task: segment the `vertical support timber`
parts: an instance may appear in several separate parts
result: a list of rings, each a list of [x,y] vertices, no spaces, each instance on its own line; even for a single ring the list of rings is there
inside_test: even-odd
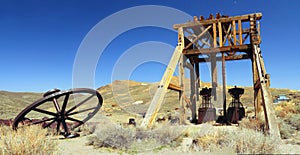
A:
[[[233,34],[233,38],[234,42],[233,42],[235,46],[237,41],[236,34],[236,23],[234,19],[232,22]]]
[[[195,118],[197,118],[196,113],[196,108],[197,110],[196,105],[196,85],[195,74],[194,65],[193,63],[191,64],[192,66],[190,69],[190,87],[191,91],[190,98],[191,103],[192,119],[192,123],[195,123],[197,119]]]
[[[225,63],[225,56],[223,52],[222,54],[222,75],[223,91],[223,113],[224,117],[223,118],[223,123],[227,123],[227,117],[226,106],[227,108],[226,101],[226,73],[225,66],[226,68]]]
[[[181,90],[179,94],[180,108],[180,124],[185,124],[186,122],[186,114],[185,103],[184,96],[185,92],[184,77],[185,73],[184,69],[185,57],[182,55],[179,61],[179,80],[180,90]]]
[[[254,52],[252,55],[252,64],[253,80],[253,87],[254,95],[253,102],[255,110],[255,115],[257,118],[261,118],[261,116],[259,115],[261,112],[261,91],[259,78],[256,59],[255,56]]]
[[[200,81],[201,83],[200,78],[200,67],[198,62],[196,62],[195,65],[196,79],[196,93],[197,101],[199,101],[199,95]]]
[[[217,83],[217,67],[216,54],[211,54],[210,56],[211,66],[211,70],[212,86],[212,94],[214,97],[214,101],[218,100],[217,99],[216,93],[216,89],[218,84]]]
[[[238,20],[238,24],[239,38],[239,45],[242,45],[243,43],[242,29],[242,24],[241,20]]]
[[[184,65],[186,61],[186,57],[183,55],[181,55],[179,62],[179,82],[180,88],[181,90],[179,94],[180,110],[180,124],[186,124],[186,115],[185,102],[184,98],[185,92],[184,77],[185,79]],[[180,44],[182,51],[185,47],[184,40],[184,34],[183,29],[182,27],[178,29],[178,44]]]

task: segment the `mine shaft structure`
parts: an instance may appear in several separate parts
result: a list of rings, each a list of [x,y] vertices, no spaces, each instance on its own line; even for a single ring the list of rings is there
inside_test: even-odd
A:
[[[186,120],[185,95],[187,86],[184,84],[185,72],[185,68],[190,69],[189,81],[190,79],[190,98],[192,115],[192,119],[196,120],[197,116],[196,103],[199,99],[200,81],[200,63],[210,62],[211,72],[212,92],[214,100],[217,100],[216,90],[218,86],[217,67],[217,62],[221,60],[222,68],[222,86],[223,92],[222,96],[223,100],[224,123],[227,122],[226,107],[227,109],[226,98],[226,61],[234,61],[250,59],[252,63],[254,97],[253,101],[255,109],[255,113],[256,117],[264,117],[266,128],[272,136],[280,137],[280,135],[277,123],[271,96],[269,89],[270,83],[270,77],[265,68],[260,47],[261,40],[260,33],[260,26],[259,21],[262,17],[262,13],[257,13],[238,16],[224,16],[217,13],[215,17],[212,13],[208,18],[194,16],[194,20],[180,24],[176,24],[172,27],[178,31],[178,43],[168,66],[155,94],[153,99],[142,123],[142,127],[149,127],[153,124],[168,89],[179,91],[179,97],[181,108],[181,117],[180,122],[184,124]],[[179,85],[170,84],[172,77],[177,66],[179,71]]]

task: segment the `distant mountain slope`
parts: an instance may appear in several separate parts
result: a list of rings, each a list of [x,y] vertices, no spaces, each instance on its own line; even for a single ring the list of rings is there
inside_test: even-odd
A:
[[[7,118],[13,118],[24,108],[38,99],[41,98],[42,94],[41,93],[37,93],[19,92],[14,92],[0,91],[0,119]]]
[[[122,119],[122,117],[141,116],[146,112],[153,96],[157,88],[157,83],[146,83],[133,81],[123,80],[118,80],[109,85],[103,86],[97,89],[100,92],[104,99],[103,108],[102,106],[101,110],[106,116],[116,117],[116,119]],[[12,92],[0,91],[0,119],[13,118],[24,108],[38,99],[42,97],[42,93]],[[179,112],[178,109],[180,106],[178,100],[178,92],[173,91],[169,90],[166,96],[165,101],[160,111],[162,115],[168,112]],[[300,102],[300,92],[286,89],[277,89],[271,88],[272,95],[275,96],[281,94],[285,94],[296,102]],[[241,101],[245,106],[251,107],[253,102],[252,95],[253,97],[253,92],[252,87],[245,87],[245,94],[242,96]],[[216,107],[222,107],[222,103],[218,97],[218,101],[213,101]],[[178,84],[178,80],[175,76],[172,80],[172,83]],[[188,87],[185,89],[189,90],[189,85],[188,79],[185,79],[185,85]],[[210,83],[201,83],[202,88],[205,86],[210,87]],[[227,93],[227,103],[230,103],[231,99],[230,95]],[[189,94],[186,94],[186,97],[189,98]],[[217,89],[221,90],[221,86]],[[200,104],[201,100],[196,104]]]

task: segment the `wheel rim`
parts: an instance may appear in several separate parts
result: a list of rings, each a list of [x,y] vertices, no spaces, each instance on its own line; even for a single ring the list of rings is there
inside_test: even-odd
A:
[[[28,126],[38,124],[45,128],[50,127],[55,128],[56,132],[60,133],[64,133],[65,135],[69,135],[71,130],[72,130],[83,124],[90,119],[98,112],[102,105],[103,99],[102,97],[96,90],[84,88],[79,88],[75,89],[71,89],[69,90],[56,92],[40,99],[30,105],[20,112],[14,120],[13,125],[13,130],[24,126]]]

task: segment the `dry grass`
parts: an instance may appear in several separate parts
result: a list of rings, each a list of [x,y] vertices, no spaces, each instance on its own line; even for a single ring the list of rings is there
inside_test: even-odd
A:
[[[96,148],[110,148],[123,151],[130,152],[140,152],[158,149],[162,147],[168,147],[172,145],[176,145],[178,136],[182,134],[183,129],[177,126],[166,126],[159,128],[155,129],[151,129],[146,130],[132,127],[127,127],[127,128],[115,125],[106,125],[105,127],[101,127],[97,128],[95,132],[95,136],[89,138],[89,142],[88,145],[92,145]]]
[[[231,148],[233,152],[241,154],[266,154],[266,153],[270,154],[279,153],[278,146],[279,148],[280,142],[270,137],[266,136],[262,133],[251,129],[242,128],[238,128],[230,130],[212,128],[204,133],[198,131],[199,135],[193,138],[194,143],[192,147],[193,151],[208,152],[213,152],[220,151],[226,148],[226,149]]]
[[[45,136],[48,134],[47,130],[40,128],[42,127],[36,126],[32,126],[24,128],[19,129],[16,131],[12,130],[10,127],[6,126],[0,126],[0,137],[1,135],[0,141],[1,145],[0,146],[0,150],[1,150],[0,154],[9,155],[30,155],[41,154],[45,155],[49,154],[56,154],[58,144],[56,140],[52,138],[51,140],[51,136]]]
[[[278,116],[279,120],[278,119],[280,132],[281,133],[281,137],[284,139],[288,139],[290,140],[289,142],[293,144],[299,144],[300,134],[300,105],[292,102],[283,102],[275,106],[276,115]]]
[[[239,127],[243,128],[250,129],[260,132],[265,132],[264,126],[265,127],[264,121],[260,120],[260,119],[244,118],[240,121],[239,122]]]

